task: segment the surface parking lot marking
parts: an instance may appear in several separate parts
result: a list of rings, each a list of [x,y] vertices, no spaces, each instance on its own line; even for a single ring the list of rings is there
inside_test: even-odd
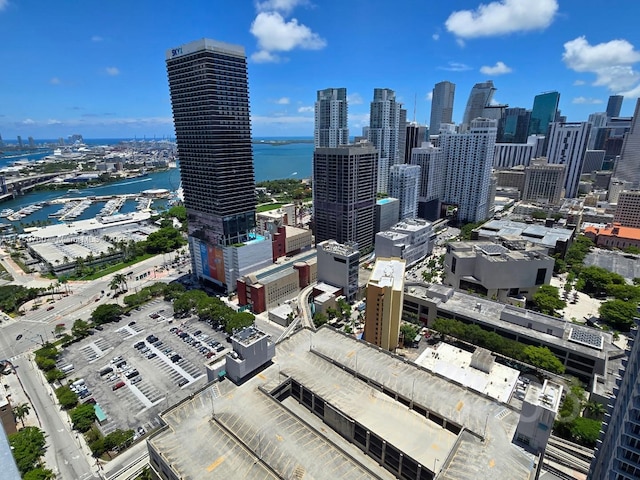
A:
[[[195,381],[195,378],[186,371],[181,367],[173,362],[161,351],[154,346],[147,343],[147,347],[152,351],[160,358],[171,368],[181,375],[189,382]]]
[[[128,384],[129,389],[143,405],[147,408],[152,406],[152,402],[143,394],[137,386],[132,384],[131,381],[127,381],[127,386]]]
[[[114,331],[118,333],[126,340],[135,336],[144,330],[137,330],[128,325],[126,326],[121,327],[118,329]]]

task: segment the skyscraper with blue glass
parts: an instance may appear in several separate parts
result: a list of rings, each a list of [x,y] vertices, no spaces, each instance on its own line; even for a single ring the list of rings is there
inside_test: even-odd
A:
[[[549,127],[549,123],[556,121],[556,115],[558,108],[560,94],[556,91],[551,91],[535,96],[533,107],[530,118],[528,135],[546,135]]]

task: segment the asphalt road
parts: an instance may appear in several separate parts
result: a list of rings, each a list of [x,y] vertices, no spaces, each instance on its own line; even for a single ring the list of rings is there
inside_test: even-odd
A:
[[[48,467],[58,474],[58,478],[83,480],[98,477],[95,466],[90,465],[88,458],[81,448],[77,434],[71,430],[71,425],[62,419],[65,414],[60,411],[58,406],[54,404],[49,394],[49,387],[44,384],[44,380],[34,365],[26,357],[15,360],[14,365],[25,391],[29,397],[47,436],[47,451],[45,457]],[[3,338],[0,342],[4,343],[7,340]]]

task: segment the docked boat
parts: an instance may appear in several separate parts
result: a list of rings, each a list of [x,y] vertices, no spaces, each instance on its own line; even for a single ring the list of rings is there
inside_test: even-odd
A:
[[[2,209],[4,210],[0,211],[0,217],[5,218],[6,218],[15,213],[15,211],[11,209],[7,208],[8,209]]]

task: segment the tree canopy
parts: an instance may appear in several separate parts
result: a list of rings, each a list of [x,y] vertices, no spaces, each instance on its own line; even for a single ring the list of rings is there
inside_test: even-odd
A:
[[[624,277],[618,274],[609,271],[603,268],[595,266],[589,266],[581,269],[576,286],[577,290],[593,296],[601,296],[606,295],[608,289],[612,285],[625,285]]]
[[[63,409],[68,410],[74,407],[78,404],[78,396],[67,386],[63,386],[56,389],[55,393],[57,398]]]
[[[95,325],[99,325],[116,321],[120,318],[124,311],[120,305],[114,304],[104,304],[99,306],[91,313],[91,319]]]
[[[524,356],[527,362],[550,372],[560,374],[564,373],[565,368],[561,361],[546,347],[540,347],[529,345],[524,348]]]
[[[556,315],[556,311],[566,307],[566,302],[561,299],[559,294],[559,290],[557,287],[550,285],[542,285],[534,295],[533,298],[533,302],[538,310],[542,313],[548,315]]]
[[[628,331],[633,324],[633,318],[638,316],[637,307],[637,303],[633,302],[626,302],[622,300],[615,299],[606,302],[601,305],[599,309],[599,316],[605,321],[611,324],[616,329]]]
[[[40,462],[40,458],[44,453],[44,449],[46,442],[44,434],[39,428],[30,426],[24,428],[16,433],[8,435],[9,442],[18,468],[21,474],[24,475],[38,466]]]
[[[73,424],[73,428],[81,432],[84,432],[90,429],[93,424],[95,420],[95,410],[93,404],[82,404],[70,411],[69,415]]]

